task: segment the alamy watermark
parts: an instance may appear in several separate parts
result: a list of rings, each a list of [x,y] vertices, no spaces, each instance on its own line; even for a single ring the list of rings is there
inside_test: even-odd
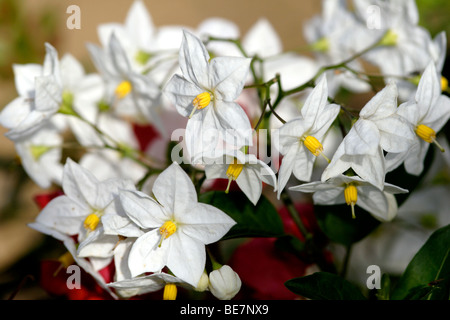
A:
[[[67,7],[66,12],[69,15],[66,21],[66,25],[69,30],[80,29],[81,29],[81,10],[79,6],[77,5],[71,5]]]

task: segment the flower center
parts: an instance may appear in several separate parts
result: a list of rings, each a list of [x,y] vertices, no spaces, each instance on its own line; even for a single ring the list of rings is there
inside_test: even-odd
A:
[[[398,36],[393,30],[389,29],[385,34],[381,40],[380,39],[379,45],[384,46],[394,46],[397,44]]]
[[[245,165],[237,163],[237,159],[235,158],[232,164],[229,165],[227,170],[226,173],[227,176],[229,181],[228,184],[227,188],[225,192],[228,193],[230,188],[231,182],[236,180],[242,171],[244,166]]]
[[[54,147],[42,145],[32,145],[29,150],[32,156],[35,161],[38,161],[42,155],[51,150]]]
[[[327,38],[325,37],[323,37],[311,44],[312,51],[313,50],[319,52],[327,52],[329,49],[329,42]]]
[[[152,56],[152,54],[141,50],[140,50],[136,53],[135,58],[135,59],[139,64],[144,65],[147,63]]]
[[[436,135],[435,131],[431,128],[423,124],[419,124],[415,129],[415,131],[418,136],[425,141],[429,143],[434,143],[438,146],[442,153],[445,151],[443,147],[436,141]]]
[[[198,110],[202,109],[206,107],[210,104],[211,100],[211,94],[208,92],[204,92],[200,94],[196,96],[196,97],[192,102],[192,104],[194,107],[189,117],[190,118],[191,118],[196,110]]]
[[[62,102],[58,111],[60,113],[68,115],[76,115],[76,113],[73,108],[74,97],[73,93],[72,93],[68,91],[64,91],[62,95]]]
[[[125,80],[126,81],[123,81],[116,87],[115,92],[116,96],[120,99],[124,98],[125,97],[130,93],[132,89],[132,85],[129,81]]]
[[[354,207],[357,201],[357,189],[354,185],[350,184],[348,185],[347,185],[344,191],[345,200],[347,204],[347,205],[351,205],[352,211],[352,217],[355,218],[355,216]]]
[[[159,241],[158,247],[161,247],[162,242],[176,232],[177,228],[175,223],[174,222],[169,220],[170,221],[166,221],[159,229],[159,232],[161,236],[160,243]]]
[[[330,160],[323,154],[323,148],[322,144],[314,137],[312,136],[308,136],[302,139],[305,146],[313,155],[317,156],[322,155],[328,162],[329,164]]]
[[[92,213],[87,216],[84,221],[84,227],[89,230],[94,231],[97,227],[100,221],[100,217],[95,213]]]
[[[177,288],[175,284],[169,283],[165,285],[163,295],[163,300],[176,300],[177,292]]]

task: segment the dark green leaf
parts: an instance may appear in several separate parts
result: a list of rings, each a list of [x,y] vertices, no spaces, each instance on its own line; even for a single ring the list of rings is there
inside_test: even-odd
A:
[[[303,297],[315,300],[366,300],[362,293],[352,284],[340,276],[331,273],[323,272],[317,272],[311,275],[289,280],[285,283],[286,287],[293,292]]]
[[[262,196],[256,205],[253,205],[242,192],[231,192],[228,194],[218,191],[211,191],[200,195],[199,201],[205,203],[210,204],[223,211],[238,223],[222,238],[227,239],[245,237],[277,237],[284,234],[284,230],[282,221],[276,209],[268,199]]]
[[[401,300],[409,296],[413,296],[418,289],[417,288],[428,286],[433,286],[437,288],[448,287],[448,279],[450,279],[450,225],[435,231],[414,257],[409,264],[399,281],[392,295],[392,299]],[[444,290],[434,290],[428,299],[437,299],[441,296],[448,296],[448,292]]]
[[[298,238],[291,235],[285,235],[283,236],[278,238],[275,243],[276,248],[281,250],[284,251],[299,255],[303,254],[303,253],[305,249],[305,243],[304,243],[298,239]]]
[[[319,226],[331,241],[347,246],[364,238],[376,228],[381,223],[371,216],[368,212],[357,206],[355,208],[356,218],[353,220],[350,207],[344,204],[345,205],[323,206],[315,205],[315,213]]]

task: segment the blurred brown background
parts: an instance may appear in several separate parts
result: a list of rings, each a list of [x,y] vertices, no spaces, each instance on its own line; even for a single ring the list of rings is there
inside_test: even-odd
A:
[[[133,0],[0,0],[0,109],[17,96],[11,67],[13,63],[42,63],[45,51],[44,42],[49,42],[55,46],[61,55],[69,51],[89,68],[93,68],[84,45],[88,42],[99,43],[96,29],[99,24],[111,22],[123,23]],[[0,127],[0,299],[7,299],[19,289],[14,299],[44,299],[48,297],[37,284],[39,261],[42,257],[56,257],[54,252],[35,251],[45,240],[43,236],[25,225],[34,219],[39,211],[32,198],[41,191],[33,183],[28,180],[15,157],[14,145],[2,135],[6,130]],[[156,27],[166,25],[182,25],[195,27],[205,19],[212,17],[223,17],[239,25],[242,36],[261,17],[268,18],[280,36],[285,49],[293,49],[304,44],[302,29],[304,23],[320,11],[320,0],[221,0],[144,0]],[[449,2],[445,0],[418,0],[423,24],[434,34],[450,25],[448,22]],[[65,12],[69,5],[78,5],[81,10],[81,30],[69,30],[66,26],[66,19],[71,15]],[[20,283],[29,273],[34,277],[21,287]]]

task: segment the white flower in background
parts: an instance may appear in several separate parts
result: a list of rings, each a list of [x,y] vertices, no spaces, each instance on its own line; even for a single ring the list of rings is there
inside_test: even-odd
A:
[[[193,286],[197,286],[205,267],[206,258],[205,245],[215,242],[221,239],[236,222],[227,215],[215,207],[197,202],[197,194],[191,180],[179,165],[175,162],[161,173],[154,183],[152,191],[155,199],[139,191],[123,191],[120,196],[121,204],[128,215],[138,226],[149,231],[137,239],[130,252],[128,263],[132,276],[134,277],[146,272],[159,272],[166,265],[174,275]]]
[[[361,110],[359,114],[359,118],[354,124],[336,151],[329,165],[324,171],[321,180],[325,181],[330,178],[344,172],[350,168],[354,170],[356,174],[365,180],[377,186],[382,190],[383,188],[386,170],[384,156],[382,150],[399,153],[408,150],[414,140],[414,135],[406,119],[397,114],[397,91],[396,84],[391,82],[382,90],[375,95]]]
[[[328,103],[328,96],[327,79],[323,75],[319,80],[317,85],[310,94],[301,110],[301,117],[288,122],[281,127],[273,136],[273,143],[275,143],[277,148],[283,155],[281,166],[278,175],[278,198],[292,174],[298,179],[304,181],[309,181],[311,177],[313,169],[313,165],[317,156],[323,155],[323,147],[320,141],[323,138],[340,111],[339,105]]]
[[[179,64],[184,76],[174,75],[165,87],[164,91],[174,104],[181,115],[190,118],[186,127],[186,143],[189,150],[194,150],[194,145],[203,145],[203,151],[208,151],[212,143],[216,143],[218,135],[231,144],[239,146],[250,145],[251,141],[251,128],[249,120],[243,109],[235,101],[241,92],[249,70],[250,59],[239,57],[216,57],[211,59],[202,42],[188,31],[184,31],[183,40],[180,51]],[[193,158],[199,155],[191,154]]]
[[[322,3],[322,13],[316,16],[304,25],[304,35],[311,49],[314,51],[317,62],[317,68],[324,66],[337,64],[344,61],[365,48],[357,40],[358,30],[366,28],[354,16],[348,9],[345,0],[324,0]],[[327,75],[329,87],[329,95],[333,98],[341,87],[354,92],[360,93],[369,91],[370,87],[368,83],[351,72],[347,70],[329,70],[324,73]],[[354,70],[363,71],[363,68],[358,60],[353,60],[347,64]]]
[[[436,140],[436,134],[447,122],[450,116],[450,99],[441,93],[441,82],[433,62],[430,62],[423,75],[419,83],[415,97],[411,100],[399,106],[397,113],[405,118],[409,122],[411,129],[415,132],[413,145],[409,149],[399,152],[392,151],[386,155],[387,170],[390,171],[396,168],[403,162],[407,172],[414,175],[420,175],[424,168],[423,163],[429,147],[431,143],[435,143],[443,151],[443,149]]]
[[[97,31],[100,42],[104,48],[108,48],[111,35],[115,34],[129,60],[131,68],[135,73],[147,73],[157,84],[162,85],[176,70],[177,64],[178,52],[182,37],[182,26],[166,26],[156,27],[150,14],[145,6],[144,2],[140,0],[135,0],[132,4],[126,16],[124,23],[107,23],[101,24],[97,27]]]
[[[200,40],[206,41],[210,37],[214,37],[222,39],[240,39],[240,31],[238,26],[233,21],[218,17],[211,17],[202,21],[195,30],[191,30],[194,34],[198,36]],[[242,53],[235,44],[227,41],[210,41],[205,44],[208,51],[214,56],[238,56],[243,57]]]
[[[36,222],[70,236],[78,235],[78,241],[81,242],[93,231],[102,225],[101,222],[104,217],[111,214],[116,215],[117,211],[115,200],[118,195],[119,189],[127,189],[134,190],[134,185],[129,181],[118,179],[111,179],[103,181],[98,181],[91,173],[69,158],[68,158],[64,167],[62,185],[64,195],[58,197],[49,202],[36,218]]]
[[[108,46],[103,49],[95,44],[88,44],[88,49],[91,55],[92,60],[103,78],[105,83],[105,102],[116,115],[130,117],[137,122],[149,122],[153,124],[162,132],[165,132],[160,126],[158,111],[161,96],[161,92],[155,82],[148,76],[136,72],[132,69],[128,58],[125,52],[115,34],[112,34],[108,42]]]
[[[409,192],[399,187],[386,183],[382,190],[357,176],[347,176],[340,174],[323,182],[319,181],[304,184],[292,187],[289,190],[296,191],[313,193],[313,200],[315,204],[326,205],[346,204],[351,206],[353,219],[356,217],[354,206],[359,206],[370,213],[377,219],[381,221],[390,221],[397,215],[397,203],[393,194]]]
[[[62,151],[61,147],[63,142],[63,138],[56,128],[49,123],[45,126],[41,127],[39,131],[35,133],[15,141],[15,148],[21,160],[21,164],[28,175],[36,184],[42,188],[48,188],[53,184],[51,183],[61,184],[63,173],[63,166],[61,162]]]
[[[207,161],[205,165],[205,172],[207,179],[213,179],[222,178],[230,180],[226,190],[227,194],[232,181],[235,181],[241,190],[255,206],[262,194],[263,182],[273,187],[276,192],[277,182],[275,174],[271,168],[265,163],[252,154],[245,154],[240,151],[235,151],[237,152],[227,154],[222,157]]]
[[[216,298],[220,300],[230,300],[238,293],[240,289],[242,284],[241,280],[238,275],[231,267],[227,265],[223,265],[221,268],[213,271],[209,274],[209,289]]]
[[[382,74],[386,76],[388,81],[393,76],[410,76],[414,73],[423,71],[432,57],[429,51],[429,46],[432,40],[427,30],[418,25],[419,17],[415,1],[411,0],[401,1],[361,0],[355,0],[354,3],[357,14],[363,22],[372,21],[375,23],[371,28],[361,29],[363,33],[359,38],[361,41],[368,40],[374,43],[379,39],[382,39],[380,44],[375,48],[364,55],[365,59],[379,67]],[[374,14],[373,10],[369,10],[370,5],[378,8],[379,12],[374,16],[369,16]],[[402,97],[401,99],[409,99],[409,97]]]
[[[46,53],[43,66],[34,64],[18,65],[14,65],[15,82],[19,97],[15,99],[4,108],[0,115],[0,120],[2,125],[10,130],[5,134],[9,139],[16,140],[20,138],[36,131],[55,115],[59,111],[63,101],[62,97],[61,78],[60,80],[58,55],[54,47],[46,43]]]

